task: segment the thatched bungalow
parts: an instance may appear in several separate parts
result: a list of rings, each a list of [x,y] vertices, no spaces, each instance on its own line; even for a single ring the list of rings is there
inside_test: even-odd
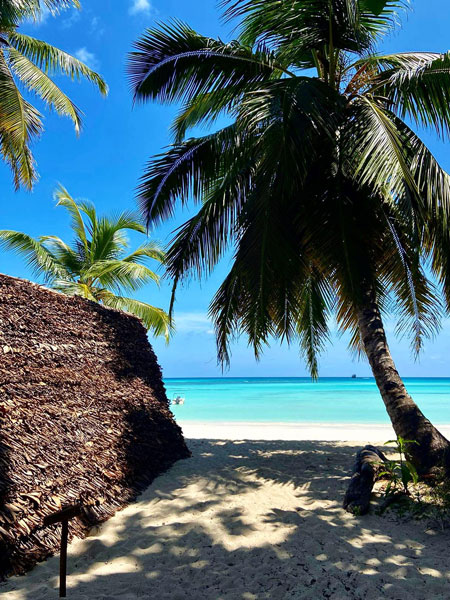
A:
[[[67,297],[26,281],[0,275],[0,577],[13,573],[20,573],[59,549],[59,526],[43,527],[43,518],[66,505],[80,502],[83,507],[82,516],[71,522],[71,533],[82,537],[93,524],[103,521],[134,498],[159,474],[177,460],[190,454],[170,411],[159,367],[141,322],[133,316],[105,308],[77,297]]]

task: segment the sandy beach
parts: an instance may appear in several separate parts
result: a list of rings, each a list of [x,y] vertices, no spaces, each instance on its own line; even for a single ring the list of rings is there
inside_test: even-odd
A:
[[[247,422],[205,422],[188,421],[181,423],[185,437],[192,439],[200,439],[205,438],[209,439],[248,440],[293,440],[342,441],[358,439],[368,442],[376,442],[392,439],[395,435],[391,426],[382,424],[357,424],[347,423],[343,424],[325,423]],[[444,434],[450,433],[450,426],[439,427]]]
[[[341,424],[327,423],[262,423],[238,422],[212,423],[191,421],[182,424],[184,435],[188,438],[197,439],[260,440],[335,441],[364,440],[364,444],[369,443],[377,443],[381,444],[396,437],[392,425],[382,424],[372,424],[350,423]],[[438,428],[446,437],[450,437],[450,425],[439,425]]]
[[[165,600],[197,599],[220,600],[299,599],[368,600],[385,599],[444,600],[450,597],[450,568],[448,564],[448,534],[419,521],[404,522],[396,515],[353,517],[340,508],[355,452],[368,441],[385,441],[390,436],[373,426],[341,428],[336,440],[359,432],[359,442],[303,440],[307,426],[246,426],[246,440],[232,439],[245,428],[244,424],[235,424],[235,430],[227,429],[228,439],[219,439],[226,425],[186,424],[184,428],[193,457],[177,463],[154,482],[136,502],[117,514],[85,540],[75,540],[69,547],[68,597],[77,600],[93,600],[151,598]],[[45,600],[57,597],[58,557],[53,557],[23,577],[16,577],[0,585],[0,598],[6,600]],[[309,436],[333,433],[332,426],[309,426]],[[269,435],[280,437],[276,441],[267,439]]]

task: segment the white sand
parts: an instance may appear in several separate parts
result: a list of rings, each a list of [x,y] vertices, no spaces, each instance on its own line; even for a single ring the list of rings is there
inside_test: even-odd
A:
[[[89,538],[72,542],[69,555],[68,598],[79,600],[135,599],[178,600],[334,599],[448,600],[450,596],[450,566],[448,558],[448,533],[430,529],[421,521],[403,522],[393,516],[354,518],[340,508],[355,451],[379,432],[368,426],[360,442],[292,441],[216,441],[209,439],[192,439],[188,441],[194,457],[177,463],[165,474],[159,477],[134,504],[119,512]],[[58,557],[39,565],[26,576],[13,578],[0,586],[0,599],[5,600],[49,600],[57,597]],[[306,427],[295,425],[283,430],[256,425],[245,431],[247,439],[262,433],[266,437],[306,436]],[[185,426],[186,437],[198,434],[205,438],[224,431],[221,425]],[[240,432],[240,424],[226,434],[229,438]],[[389,439],[383,430],[380,440]],[[357,432],[351,428],[344,435]]]
[[[388,440],[395,437],[392,427],[388,425],[347,424],[319,423],[283,423],[231,422],[215,423],[188,421],[184,422],[180,421],[184,433],[187,438],[201,439],[258,440],[324,440],[343,441],[355,439],[371,441]]]
[[[343,441],[356,439],[371,443],[390,440],[396,437],[391,425],[345,423],[341,424],[327,423],[278,423],[232,422],[214,423],[189,421],[183,422],[179,421],[187,438],[201,439],[256,440],[296,440]],[[450,425],[443,425],[438,428],[446,437],[450,438]]]

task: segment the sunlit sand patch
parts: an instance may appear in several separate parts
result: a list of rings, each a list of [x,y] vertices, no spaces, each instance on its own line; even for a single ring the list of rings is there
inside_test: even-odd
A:
[[[403,522],[371,515],[358,519],[343,511],[341,503],[355,451],[365,443],[288,442],[192,441],[193,458],[176,464],[156,481],[134,504],[119,512],[89,538],[70,545],[68,589],[72,600],[129,600],[156,596],[165,600],[296,600],[325,598],[355,600],[447,598],[450,584],[447,562],[447,535],[438,533],[431,537],[424,531],[423,523]],[[58,560],[57,556],[41,564],[25,577],[12,579],[0,588],[0,600],[50,600],[57,597]]]

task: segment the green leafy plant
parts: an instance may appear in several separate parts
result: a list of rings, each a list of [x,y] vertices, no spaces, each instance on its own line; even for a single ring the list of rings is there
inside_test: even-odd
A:
[[[388,482],[384,490],[385,498],[377,510],[377,514],[382,515],[389,506],[395,506],[396,514],[402,518],[418,520],[427,523],[427,527],[438,527],[443,531],[450,525],[450,481],[446,472],[445,468],[437,468],[434,472],[432,477],[420,482],[416,469],[407,458],[409,447],[419,443],[414,440],[407,440],[400,437],[395,440],[387,441],[385,445],[394,444],[399,457],[397,460],[391,460],[379,463],[384,469],[378,474],[378,478],[386,478]]]
[[[124,295],[123,292],[130,291],[134,292],[150,281],[159,283],[159,276],[144,264],[151,259],[163,264],[165,256],[159,244],[153,241],[147,241],[131,253],[127,253],[128,243],[126,232],[131,231],[146,234],[146,227],[131,212],[124,212],[113,218],[99,217],[92,203],[75,201],[64,187],[60,186],[56,192],[57,206],[64,206],[71,217],[74,240],[72,244],[68,244],[58,237],[46,235],[36,239],[24,233],[10,230],[0,230],[0,247],[12,250],[23,256],[36,275],[42,276],[48,286],[67,295],[78,295],[109,307],[126,311],[140,318],[146,327],[155,335],[164,335],[168,340],[172,327],[170,317],[164,310]]]
[[[399,456],[397,460],[390,460],[383,463],[384,471],[379,473],[379,477],[385,477],[389,480],[385,490],[386,495],[393,493],[398,493],[399,489],[406,495],[410,494],[408,485],[418,483],[419,479],[417,471],[414,466],[407,458],[407,450],[409,445],[419,443],[414,440],[406,440],[400,436],[396,439],[387,441],[384,445],[395,444],[395,449]]]

